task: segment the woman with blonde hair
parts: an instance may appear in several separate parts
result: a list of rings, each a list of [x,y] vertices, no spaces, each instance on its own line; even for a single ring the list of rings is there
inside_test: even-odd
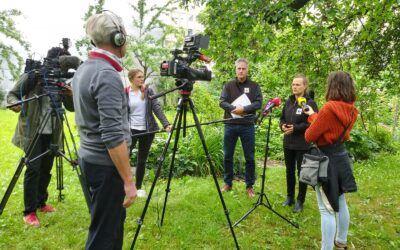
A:
[[[138,143],[138,150],[136,166],[136,185],[138,197],[145,197],[146,195],[145,191],[141,188],[145,172],[145,166],[149,154],[150,148],[154,138],[154,134],[138,136],[133,135],[146,132],[155,131],[159,129],[158,125],[153,114],[155,114],[161,123],[164,129],[169,133],[171,129],[171,126],[163,112],[160,104],[157,99],[149,99],[148,97],[154,94],[154,91],[149,87],[144,84],[144,75],[142,71],[138,69],[131,69],[128,73],[128,77],[130,82],[129,101],[129,117],[132,141],[130,152],[136,147],[136,143]]]
[[[296,181],[296,172],[298,177],[299,175],[302,161],[304,153],[306,153],[310,145],[304,140],[304,134],[309,125],[307,120],[308,116],[303,112],[302,105],[310,105],[315,110],[317,110],[317,106],[313,99],[308,94],[308,80],[305,75],[299,73],[294,78],[291,84],[292,94],[286,101],[281,113],[280,122],[280,126],[281,130],[284,134],[283,145],[286,170],[287,198],[282,205],[285,206],[291,206],[294,204]],[[298,193],[293,212],[298,213],[302,211],[306,196],[307,184],[298,181]]]

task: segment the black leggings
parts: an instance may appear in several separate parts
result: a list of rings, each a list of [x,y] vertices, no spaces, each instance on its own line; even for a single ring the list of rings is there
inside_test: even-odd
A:
[[[154,138],[154,134],[149,134],[151,135],[145,135],[136,137],[132,137],[132,142],[130,150],[130,155],[135,147],[137,142],[139,143],[138,148],[137,160],[136,167],[136,187],[137,189],[141,189],[142,184],[145,172],[145,167],[146,163],[152,143]],[[142,133],[147,131],[145,131],[137,130],[131,129],[131,133],[132,135]]]
[[[286,168],[287,193],[288,197],[294,198],[295,194],[296,176],[296,165],[297,167],[297,176],[299,176],[300,171],[301,167],[301,163],[303,158],[304,153],[308,152],[305,150],[293,150],[285,148],[284,149],[284,153]],[[300,202],[304,202],[306,195],[307,188],[307,184],[301,182],[297,182],[299,183],[299,192],[297,198]]]

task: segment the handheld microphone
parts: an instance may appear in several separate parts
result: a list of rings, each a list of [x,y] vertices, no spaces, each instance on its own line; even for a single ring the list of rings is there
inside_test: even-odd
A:
[[[298,105],[303,108],[304,111],[308,111],[309,110],[309,106],[307,105],[307,101],[305,97],[298,97],[297,100]]]
[[[262,115],[265,116],[269,113],[271,112],[272,108],[279,106],[281,103],[281,99],[279,97],[275,97],[275,98],[269,100],[262,111]]]
[[[260,125],[267,114],[269,114],[273,108],[279,106],[281,103],[281,99],[279,97],[275,97],[275,98],[270,99],[267,103],[262,111],[258,116],[256,120],[259,121],[255,123],[259,124],[256,126]],[[257,119],[260,117],[261,114],[261,119]]]

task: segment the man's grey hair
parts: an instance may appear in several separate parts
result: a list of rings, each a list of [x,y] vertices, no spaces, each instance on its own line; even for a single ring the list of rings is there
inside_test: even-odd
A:
[[[113,32],[121,30],[124,33],[124,26],[121,18],[115,14],[111,14],[103,12],[103,13],[92,15],[87,21],[85,26],[86,28],[86,33],[91,41],[96,45],[107,44],[113,44],[111,41],[111,35]]]
[[[236,66],[240,63],[242,62],[246,64],[248,67],[248,61],[247,60],[243,58],[240,58],[235,61],[235,66]]]

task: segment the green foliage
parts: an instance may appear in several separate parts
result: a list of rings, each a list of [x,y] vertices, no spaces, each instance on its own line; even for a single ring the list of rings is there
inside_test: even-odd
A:
[[[173,169],[173,176],[180,177],[187,175],[196,176],[206,176],[210,174],[210,166],[207,160],[203,146],[198,133],[195,127],[191,127],[186,129],[186,135],[184,138],[182,129],[180,133],[177,149],[175,153],[175,157]],[[216,174],[219,176],[223,173],[223,153],[222,149],[223,135],[219,127],[203,127],[202,128],[207,149],[212,159]],[[148,160],[147,167],[156,171],[159,163],[159,158],[161,155],[167,139],[166,135],[162,137],[156,137],[153,142],[150,154]],[[170,163],[174,153],[175,137],[174,133],[166,155],[162,170],[162,177],[168,177],[170,169]],[[188,120],[188,126],[195,124]]]
[[[219,107],[219,98],[220,90],[218,89],[219,94],[214,92],[215,89],[212,86],[205,82],[195,82],[194,86],[192,99],[196,109],[197,114],[203,122],[223,119],[223,113],[224,115],[223,109]]]
[[[398,94],[400,77],[399,65],[400,61],[398,31],[400,27],[400,6],[398,1],[353,1],[349,0],[333,1],[302,1],[305,5],[295,1],[253,1],[208,1],[204,12],[199,19],[205,27],[205,32],[211,36],[209,53],[213,57],[215,64],[214,71],[217,81],[225,81],[234,77],[233,62],[239,57],[244,57],[250,60],[250,73],[253,79],[259,82],[265,97],[290,95],[290,82],[297,72],[303,72],[310,80],[310,88],[316,92],[316,99],[320,106],[324,103],[325,80],[329,72],[337,70],[349,71],[356,80],[357,90],[357,103],[364,128],[377,126],[383,120],[388,125],[394,115],[383,105]],[[393,124],[394,131],[398,124]]]
[[[83,20],[88,21],[89,17],[95,14],[98,14],[102,12],[104,8],[103,7],[105,3],[105,0],[95,0],[94,4],[89,5],[88,9],[85,14]],[[93,46],[87,36],[84,37],[76,41],[75,46],[77,48],[79,55],[84,56],[86,56],[87,53]]]
[[[357,129],[359,128],[354,128],[351,133],[351,140],[347,142],[346,141],[346,146],[349,151],[353,157],[357,160],[364,160],[369,158],[372,154],[372,153],[380,151],[379,150],[379,145],[363,130]]]
[[[391,135],[390,131],[384,128],[378,127],[375,129],[371,129],[369,133],[362,129],[355,127],[351,132],[351,141],[346,142],[346,146],[352,156],[357,160],[365,160],[370,158],[374,156],[375,154],[384,152],[393,154],[397,153],[399,148],[398,143],[394,142]]]
[[[16,25],[13,19],[14,18],[22,15],[22,13],[15,9],[10,10],[4,10],[0,11],[0,33],[4,36],[0,41],[0,63],[1,69],[0,80],[4,80],[5,73],[5,69],[9,70],[10,74],[15,81],[21,73],[24,61],[17,49],[17,45],[21,46],[23,50],[29,51],[29,43],[25,41],[20,33],[16,28]],[[14,46],[10,45],[11,40],[14,44]]]
[[[5,99],[6,93],[2,87],[0,85],[0,106],[1,104]]]
[[[131,66],[139,67],[144,70],[145,78],[152,76],[158,76],[160,62],[170,56],[169,51],[178,45],[180,46],[183,41],[183,31],[171,24],[167,24],[164,20],[167,18],[172,21],[173,20],[168,14],[177,8],[173,6],[174,1],[168,1],[164,4],[160,6],[155,5],[150,7],[148,7],[145,0],[138,0],[135,4],[131,4],[133,11],[133,21],[132,23],[136,33],[129,39],[129,44],[127,54],[125,61],[126,65]]]

